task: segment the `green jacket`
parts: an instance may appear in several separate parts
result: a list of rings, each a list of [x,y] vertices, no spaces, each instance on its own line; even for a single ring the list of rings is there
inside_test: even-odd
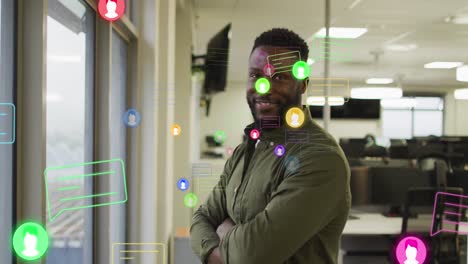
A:
[[[261,132],[260,141],[257,145],[251,138],[237,147],[232,156],[226,163],[219,181],[205,202],[194,213],[190,232],[192,249],[199,256],[203,263],[207,263],[207,258],[215,246],[219,248],[225,264],[306,264],[337,263],[340,238],[346,222],[351,204],[351,195],[349,185],[350,172],[348,163],[341,149],[334,139],[311,119],[308,109],[305,109],[306,116],[304,125],[297,130],[283,127]],[[216,232],[217,227],[229,216],[236,224],[221,242]],[[285,156],[277,157],[274,153],[274,147],[279,144],[285,145],[286,151]],[[300,138],[302,143],[285,143],[293,141],[291,132]],[[247,136],[253,128],[253,124],[244,129]]]

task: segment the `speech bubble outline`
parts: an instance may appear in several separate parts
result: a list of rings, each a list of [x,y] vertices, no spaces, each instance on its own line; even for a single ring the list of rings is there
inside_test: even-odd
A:
[[[126,182],[125,165],[122,159],[112,159],[110,160],[96,161],[60,166],[49,167],[44,170],[44,176],[46,193],[47,205],[47,210],[49,217],[50,222],[52,222],[59,216],[63,213],[67,211],[78,210],[80,209],[91,208],[110,205],[126,203],[128,199],[128,196]],[[51,206],[49,194],[48,177],[48,172],[50,171],[80,167],[105,163],[111,163],[114,162],[120,162],[122,170],[122,176],[125,199],[119,201],[85,205],[72,207],[59,210],[55,216],[52,216],[51,211],[52,211]],[[84,195],[77,197],[64,198],[68,200],[65,201],[78,200],[81,198],[88,198],[99,197],[107,195],[115,194],[117,192],[108,193]],[[94,172],[94,173],[78,175],[68,176],[61,176],[64,177],[75,178],[104,175],[106,173],[100,172]],[[59,188],[56,190],[64,191],[76,189],[77,186],[71,186],[67,189],[63,188]],[[60,199],[61,201],[65,199]]]
[[[116,246],[138,246],[153,245],[158,247],[162,247],[162,254],[163,258],[161,259],[165,260],[166,258],[166,245],[163,243],[153,243],[149,242],[135,243],[123,243],[117,242],[119,243],[112,243],[111,251],[112,257],[112,264],[116,264],[115,259],[115,255],[114,250]],[[125,251],[123,252],[128,253],[159,253],[159,251],[155,249],[154,252],[150,252],[139,250],[120,250],[119,252]],[[123,258],[126,259],[130,259],[128,258]],[[119,262],[121,261],[117,262],[117,263],[121,263]]]
[[[309,77],[309,85],[310,89],[308,89],[308,97],[343,97],[344,101],[348,103],[351,93],[350,84],[350,80],[346,78],[339,78],[335,77],[327,78],[315,78]],[[327,86],[330,87],[330,94],[325,96],[325,89]],[[337,90],[342,87],[342,90]]]
[[[299,50],[293,50],[295,51],[284,52],[267,56],[267,64],[271,65],[273,66],[275,70],[273,74],[270,74],[270,77],[272,77],[279,73],[292,71],[294,65],[297,61],[301,61],[301,56]],[[289,60],[290,64],[283,65],[283,62],[288,62]]]
[[[327,60],[332,61],[347,62],[352,61],[352,57],[353,43],[352,39],[340,38],[329,38],[328,41],[324,38],[315,38],[310,42],[311,50],[311,57],[314,61]],[[329,50],[326,49],[328,43]]]
[[[309,134],[308,130],[301,129],[297,130],[291,130],[287,129],[286,131],[285,129],[285,134],[286,144],[290,143],[294,143],[305,144],[310,142],[309,139]]]
[[[1,140],[1,137],[6,134],[9,134],[0,130],[0,145],[12,144],[15,142],[16,138],[16,108],[14,104],[10,103],[0,103],[0,120],[5,116],[9,117],[7,116],[9,115],[1,112],[1,107],[4,106],[11,107],[11,116],[12,120],[11,139],[10,141],[5,141]]]
[[[447,223],[455,225],[458,229],[461,226],[468,226],[468,223],[461,221],[461,208],[468,208],[468,206],[462,203],[462,199],[468,199],[468,196],[453,193],[441,192],[437,192],[435,196],[433,213],[430,234],[431,237],[443,232],[456,233],[464,235],[468,235],[468,231],[464,231],[447,229],[445,229],[442,224],[442,228],[434,233],[434,227],[437,210],[439,203],[439,198],[443,199],[443,196],[447,196],[454,197],[458,198],[459,200],[458,204],[454,203],[450,203],[444,202],[443,212],[442,215],[442,220],[441,218],[442,223]],[[444,220],[444,218],[447,214],[454,215],[458,216],[458,221],[454,221]],[[445,205],[457,207],[459,208],[459,212],[452,212],[446,211]]]

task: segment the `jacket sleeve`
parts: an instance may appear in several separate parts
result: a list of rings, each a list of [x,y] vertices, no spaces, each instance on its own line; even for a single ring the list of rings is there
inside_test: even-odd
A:
[[[347,201],[347,190],[349,170],[348,165],[338,153],[326,152],[316,158],[299,160],[301,165],[298,171],[285,176],[270,200],[265,209],[248,222],[237,225],[228,232],[220,244],[220,252],[226,264],[284,263],[290,257],[313,236],[326,226],[336,215],[342,214],[344,210],[348,210]]]
[[[216,232],[217,227],[228,217],[226,206],[226,196],[225,191],[228,179],[231,174],[231,170],[234,157],[239,154],[234,151],[233,155],[226,163],[222,174],[218,183],[213,189],[207,199],[194,213],[190,230],[190,243],[193,251],[200,259],[203,263],[207,263],[207,258],[214,248],[219,247],[220,240]]]

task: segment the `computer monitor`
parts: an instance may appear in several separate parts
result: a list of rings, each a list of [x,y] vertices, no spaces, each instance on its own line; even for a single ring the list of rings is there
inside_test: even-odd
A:
[[[447,186],[450,187],[459,187],[463,189],[465,195],[468,195],[468,172],[467,170],[455,169],[452,174],[450,174],[447,178]]]
[[[434,187],[434,181],[433,177],[430,173],[424,172],[416,168],[381,167],[374,167],[370,169],[370,204],[386,206],[390,207],[389,215],[399,215],[401,207],[405,203],[407,196],[407,192],[409,188],[422,187]]]

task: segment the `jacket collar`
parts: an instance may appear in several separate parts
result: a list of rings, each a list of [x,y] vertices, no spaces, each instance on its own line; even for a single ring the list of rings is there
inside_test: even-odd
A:
[[[292,128],[287,125],[283,120],[282,122],[282,126],[272,129],[262,129],[259,124],[255,123],[255,122],[250,124],[244,129],[244,133],[250,143],[250,141],[256,142],[250,138],[250,133],[253,129],[257,129],[260,133],[259,141],[273,142],[279,144],[284,144],[286,141],[286,132],[297,131],[305,130],[308,131],[313,127],[317,125],[312,119],[310,112],[307,106],[301,106],[305,116],[304,120],[304,124],[299,128]]]

